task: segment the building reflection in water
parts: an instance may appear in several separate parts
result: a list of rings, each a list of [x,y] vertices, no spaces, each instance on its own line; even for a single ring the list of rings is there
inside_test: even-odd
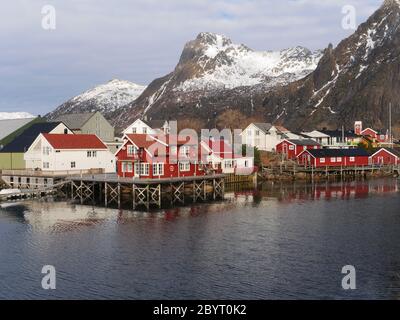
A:
[[[2,204],[2,212],[7,213],[10,218],[16,219],[21,222],[30,224],[32,228],[49,232],[68,232],[73,230],[101,225],[106,222],[117,225],[134,221],[145,218],[148,223],[163,221],[173,221],[177,219],[193,217],[201,215],[229,213],[240,207],[270,205],[272,201],[279,204],[288,204],[298,201],[312,201],[340,199],[342,200],[364,198],[374,195],[399,192],[398,180],[394,179],[381,179],[379,180],[351,181],[332,183],[303,183],[299,182],[289,183],[277,183],[269,182],[261,184],[255,189],[253,185],[243,185],[227,188],[224,201],[207,203],[201,203],[150,212],[122,210],[73,204],[66,202],[54,201],[50,199],[38,201],[29,201],[16,204]]]

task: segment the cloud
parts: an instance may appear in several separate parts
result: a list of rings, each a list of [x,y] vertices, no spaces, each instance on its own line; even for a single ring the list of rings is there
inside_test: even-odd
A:
[[[376,0],[218,0],[121,0],[117,1],[101,0],[35,0],[15,0],[3,3],[0,15],[0,27],[3,32],[0,44],[0,111],[15,111],[20,110],[43,114],[69,98],[93,86],[114,78],[120,78],[144,84],[173,70],[185,43],[202,31],[221,33],[256,50],[272,50],[301,45],[314,49],[326,47],[329,42],[336,43],[351,33],[341,28],[342,6],[350,4],[356,6],[359,24],[383,2]],[[57,30],[46,31],[41,28],[41,7],[47,4],[56,7]]]

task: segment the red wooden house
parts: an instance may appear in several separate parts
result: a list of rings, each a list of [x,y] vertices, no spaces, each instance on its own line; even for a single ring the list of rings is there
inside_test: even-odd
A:
[[[400,164],[400,151],[399,149],[387,148],[378,148],[369,158],[369,160],[370,164],[377,165],[396,165]]]
[[[299,154],[305,150],[309,150],[320,149],[322,148],[321,144],[311,139],[304,139],[300,140],[294,139],[286,139],[276,145],[276,152],[280,154],[284,154],[287,159],[295,159]]]
[[[206,175],[208,166],[197,159],[199,159],[197,141],[192,142],[190,138],[173,137],[168,135],[162,136],[156,136],[145,134],[126,134],[124,137],[124,142],[120,149],[116,152],[117,168],[117,172],[119,177],[149,179],[182,177]]]
[[[329,149],[307,150],[304,151],[297,156],[299,164],[309,167],[319,168],[320,167],[344,167],[365,166],[369,164],[369,159],[370,153],[363,149],[360,148],[356,149]]]
[[[370,137],[375,141],[379,142],[380,143],[386,143],[390,142],[389,132],[387,131],[385,132],[384,130],[378,131],[376,131],[370,128],[366,128],[361,132],[362,136],[369,137]]]

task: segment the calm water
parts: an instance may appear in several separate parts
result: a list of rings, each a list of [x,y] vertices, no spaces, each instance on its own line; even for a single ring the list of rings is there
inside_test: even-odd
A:
[[[256,191],[240,191],[227,193],[225,202],[199,205],[153,213],[122,211],[69,204],[61,202],[27,202],[0,209],[0,298],[50,298],[181,299],[208,299],[357,298],[400,299],[400,202],[398,182],[393,179],[373,181],[314,185],[298,184],[294,185],[266,184]],[[349,264],[357,268],[357,290],[350,292],[341,289],[342,267]],[[57,289],[49,292],[41,289],[42,265],[54,265],[57,271]]]

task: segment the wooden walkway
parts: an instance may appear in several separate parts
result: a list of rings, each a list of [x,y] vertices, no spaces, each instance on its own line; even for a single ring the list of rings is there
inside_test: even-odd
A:
[[[102,174],[100,175],[88,175],[80,177],[70,177],[66,179],[70,184],[71,188],[70,192],[71,200],[78,200],[81,204],[88,203],[94,204],[99,203],[107,207],[111,205],[115,205],[120,209],[123,201],[130,203],[132,208],[143,207],[148,210],[152,207],[161,208],[163,203],[167,203],[172,206],[178,204],[183,205],[189,202],[209,201],[210,200],[223,199],[225,190],[225,175],[222,174],[203,176],[179,177],[155,179],[121,178],[114,174]]]

